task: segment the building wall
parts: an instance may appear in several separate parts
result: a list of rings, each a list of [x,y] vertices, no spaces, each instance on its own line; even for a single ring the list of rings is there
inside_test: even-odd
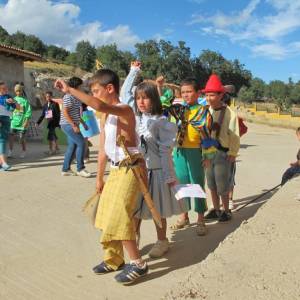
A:
[[[13,95],[14,94],[14,90],[13,89],[16,82],[24,82],[24,65],[23,60],[13,57],[6,57],[5,55],[1,54],[0,55],[0,81],[2,81],[6,82],[9,88],[9,92]]]

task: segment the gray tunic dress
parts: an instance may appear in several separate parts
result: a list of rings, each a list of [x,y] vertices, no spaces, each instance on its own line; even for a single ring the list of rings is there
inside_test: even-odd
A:
[[[176,176],[174,171],[171,153],[176,137],[177,129],[176,125],[168,121],[166,117],[162,116],[155,116],[148,114],[144,114],[141,116],[137,116],[136,123],[136,130],[140,138],[140,151],[144,156],[148,170],[149,190],[155,204],[155,206],[163,218],[169,217],[188,211],[184,201],[177,201],[168,183],[176,181]],[[149,210],[142,196],[138,199],[137,208],[135,216],[142,219],[148,219],[152,218]]]

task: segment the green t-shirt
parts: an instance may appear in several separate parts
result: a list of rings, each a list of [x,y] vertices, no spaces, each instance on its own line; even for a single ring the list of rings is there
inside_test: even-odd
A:
[[[30,106],[29,102],[26,98],[17,96],[13,99],[20,105],[20,109],[15,109],[13,112],[11,119],[11,128],[14,129],[20,130],[24,130],[24,123],[31,118],[32,114],[31,106]]]

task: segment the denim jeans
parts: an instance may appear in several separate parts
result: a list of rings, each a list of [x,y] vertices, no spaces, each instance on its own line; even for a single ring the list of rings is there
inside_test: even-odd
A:
[[[7,146],[8,139],[10,130],[10,126],[11,120],[10,122],[10,117],[6,116],[0,116],[0,155],[2,155],[6,154]]]
[[[65,154],[63,166],[62,171],[65,172],[69,170],[70,170],[70,166],[72,161],[72,155],[76,147],[76,152],[77,170],[78,172],[85,168],[84,165],[84,153],[85,141],[81,133],[75,133],[71,125],[67,124],[69,125],[61,125],[62,131],[66,134],[68,143],[67,149]]]

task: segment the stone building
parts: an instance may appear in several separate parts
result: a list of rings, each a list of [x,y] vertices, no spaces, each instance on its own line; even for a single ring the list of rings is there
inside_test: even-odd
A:
[[[4,81],[8,85],[10,93],[14,94],[13,93],[13,88],[16,82],[25,82],[24,75],[24,61],[42,61],[42,57],[38,54],[20,49],[1,44],[0,45],[0,81]]]

